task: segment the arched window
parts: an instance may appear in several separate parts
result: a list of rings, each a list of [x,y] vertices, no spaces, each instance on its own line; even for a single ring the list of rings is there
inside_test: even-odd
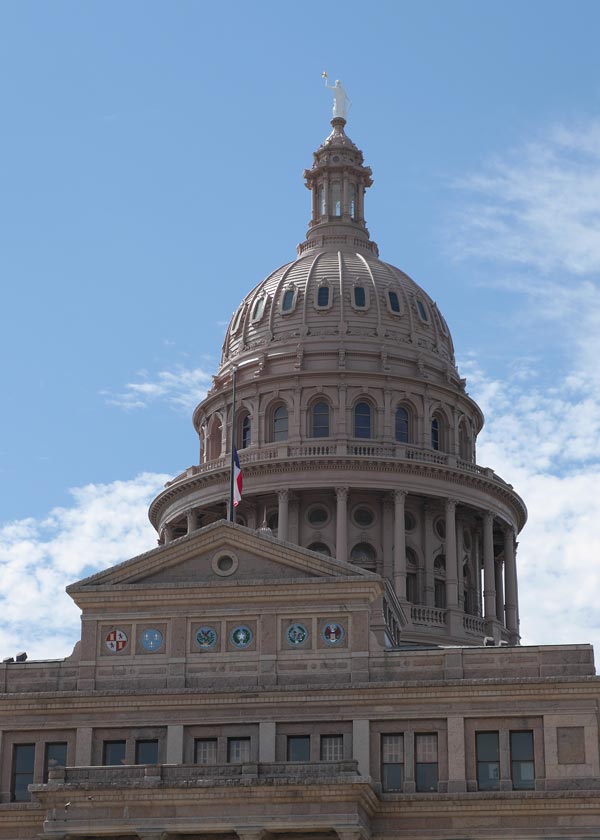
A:
[[[353,182],[348,185],[349,213],[350,217],[356,220],[356,186]]]
[[[424,322],[428,322],[429,320],[428,314],[424,304],[420,299],[417,299],[417,308],[419,315],[420,319]]]
[[[441,438],[441,425],[439,419],[436,417],[434,417],[431,424],[431,443],[432,449],[436,450],[440,450]]]
[[[331,186],[331,206],[330,215],[338,217],[342,216],[341,207],[342,209],[341,182],[334,182]]]
[[[372,438],[371,406],[366,402],[358,402],[354,409],[354,436],[357,438]]]
[[[410,439],[410,419],[408,410],[405,407],[401,406],[396,409],[395,424],[395,440],[402,443],[408,443]]]
[[[374,571],[376,567],[376,552],[373,546],[365,542],[356,544],[352,549],[350,557],[351,562],[365,569]]]
[[[316,438],[319,437],[330,437],[330,412],[329,405],[324,401],[319,401],[313,405],[311,412],[311,436]]]
[[[255,302],[252,309],[251,318],[252,323],[255,323],[261,320],[265,310],[265,306],[268,298],[267,295],[261,295]]]
[[[221,455],[222,437],[222,432],[220,419],[217,415],[213,415],[210,419],[207,426],[206,451],[206,460],[211,461],[216,459]]]
[[[400,300],[399,296],[397,292],[393,290],[388,290],[388,305],[391,312],[395,314],[401,314],[401,307]]]
[[[241,423],[240,448],[244,449],[250,445],[251,441],[251,419],[249,414],[245,414]]]
[[[279,405],[273,413],[273,419],[272,438],[274,442],[287,440],[288,436],[288,411],[286,405]]]

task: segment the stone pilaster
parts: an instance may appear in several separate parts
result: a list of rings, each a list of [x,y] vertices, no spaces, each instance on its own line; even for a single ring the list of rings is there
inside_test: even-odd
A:
[[[406,549],[405,526],[405,504],[406,492],[402,490],[396,490],[393,495],[394,499],[394,538],[393,561],[394,589],[399,599],[406,600]]]
[[[348,533],[347,520],[347,509],[348,487],[338,487],[336,490],[337,510],[336,521],[336,558],[339,560],[348,561],[347,537]]]

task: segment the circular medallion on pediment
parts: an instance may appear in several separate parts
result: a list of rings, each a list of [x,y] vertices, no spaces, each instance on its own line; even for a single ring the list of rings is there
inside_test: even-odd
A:
[[[308,637],[308,632],[305,626],[299,623],[295,623],[288,627],[286,633],[286,638],[289,643],[290,644],[296,647],[300,646],[305,643]]]
[[[214,647],[217,641],[218,637],[217,631],[212,627],[208,626],[205,626],[198,629],[196,633],[196,643],[200,649],[210,649]]]
[[[231,642],[236,648],[243,649],[248,647],[251,645],[253,638],[253,634],[251,629],[243,624],[233,629],[230,636]]]
[[[106,648],[112,653],[118,653],[125,649],[128,643],[128,637],[125,631],[115,628],[108,633],[105,640]]]
[[[337,645],[344,639],[345,631],[342,625],[336,622],[330,622],[325,625],[322,632],[322,636],[325,642],[330,645]]]
[[[153,628],[150,628],[143,631],[140,637],[140,643],[145,650],[149,652],[154,652],[160,649],[163,643],[163,635],[161,631]]]
[[[239,561],[236,555],[232,552],[226,552],[220,551],[212,558],[211,565],[213,572],[218,575],[223,577],[232,575],[236,572],[239,566]]]

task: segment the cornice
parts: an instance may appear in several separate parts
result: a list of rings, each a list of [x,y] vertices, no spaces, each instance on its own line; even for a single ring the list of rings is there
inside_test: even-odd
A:
[[[481,491],[513,508],[519,532],[527,520],[527,511],[524,503],[511,486],[497,479],[489,478],[481,474],[464,471],[457,467],[434,464],[405,459],[395,459],[347,455],[342,457],[337,455],[306,458],[285,458],[243,464],[245,480],[255,477],[286,475],[304,473],[319,473],[322,480],[314,486],[329,486],[332,482],[327,480],[333,470],[345,472],[364,473],[374,472],[395,477],[388,490],[397,489],[397,478],[398,474],[452,483],[454,496],[456,487],[465,487]],[[171,501],[196,489],[205,488],[228,481],[229,467],[222,467],[185,478],[166,488],[152,501],[149,510],[149,518],[154,527],[158,527],[160,516]],[[289,480],[285,483],[290,486]]]

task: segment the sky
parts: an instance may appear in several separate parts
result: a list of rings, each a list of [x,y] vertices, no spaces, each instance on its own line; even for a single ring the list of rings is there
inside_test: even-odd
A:
[[[278,266],[293,259],[306,230],[311,203],[301,173],[328,132],[331,104],[320,73],[341,79],[353,103],[346,132],[363,151],[375,177],[365,205],[368,226],[384,260],[402,268],[436,300],[453,333],[459,367],[487,419],[478,444],[478,461],[511,482],[529,506],[529,522],[519,537],[519,578],[523,644],[600,642],[600,50],[600,4],[595,2],[441,0],[322,3],[75,0],[0,0],[0,284],[2,309],[0,447],[0,658],[26,649],[31,659],[67,656],[79,636],[79,613],[64,592],[66,584],[155,546],[156,535],[147,520],[147,504],[167,480],[199,459],[190,415],[216,371],[226,323],[247,291]]]

